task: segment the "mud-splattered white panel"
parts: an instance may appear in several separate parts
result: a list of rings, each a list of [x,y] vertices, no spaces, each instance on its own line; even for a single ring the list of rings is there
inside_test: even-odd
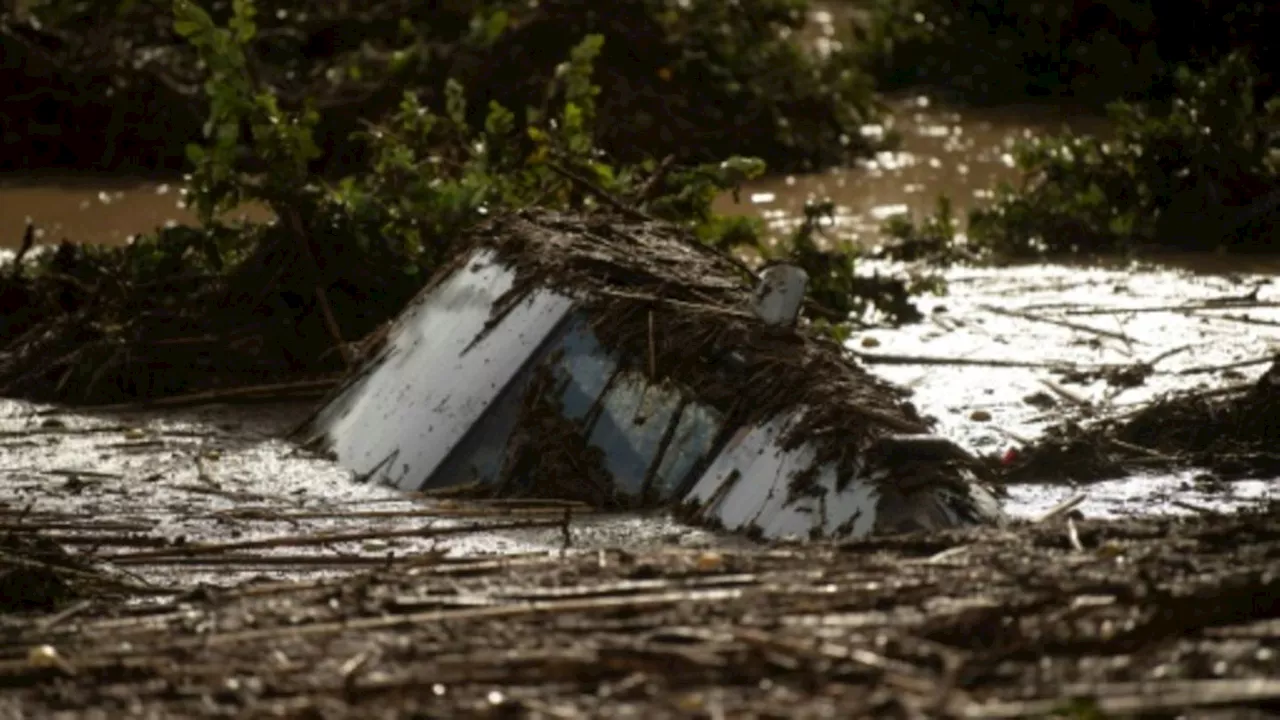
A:
[[[536,292],[524,300],[484,337],[480,338],[498,300],[513,284],[515,274],[495,262],[489,251],[479,251],[465,267],[409,304],[388,334],[388,348],[361,379],[351,385],[316,418],[315,429],[326,433],[341,464],[359,473],[408,490],[417,489],[448,455],[568,313],[573,301],[551,292]]]
[[[779,418],[740,433],[729,441],[685,499],[702,505],[699,517],[719,524],[729,530],[757,529],[764,538],[859,537],[869,534],[874,527],[879,496],[873,483],[856,478],[842,489],[837,490],[836,468],[830,466],[819,468],[815,477],[807,482],[810,492],[793,492],[792,488],[798,477],[811,470],[816,455],[809,444],[785,452],[778,442],[791,420]]]

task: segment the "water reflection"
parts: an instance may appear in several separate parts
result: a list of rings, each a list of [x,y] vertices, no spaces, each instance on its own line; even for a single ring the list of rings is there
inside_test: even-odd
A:
[[[715,206],[721,213],[761,216],[775,233],[783,236],[798,227],[807,200],[829,198],[837,205],[833,236],[856,243],[875,243],[883,220],[898,214],[922,216],[933,211],[938,195],[950,196],[958,216],[989,201],[992,188],[1001,182],[1017,183],[1019,176],[1012,153],[1018,141],[1067,129],[1099,133],[1107,131],[1103,120],[1065,107],[1041,104],[961,111],[939,107],[926,96],[903,96],[891,99],[892,116],[882,124],[864,126],[861,133],[870,137],[898,136],[901,142],[894,152],[882,152],[851,167],[810,175],[765,178],[746,186],[742,204],[725,195]]]

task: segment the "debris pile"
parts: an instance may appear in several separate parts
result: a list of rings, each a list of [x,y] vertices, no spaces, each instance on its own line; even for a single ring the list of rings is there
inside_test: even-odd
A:
[[[1000,519],[994,498],[977,483],[984,466],[950,443],[928,435],[929,428],[899,390],[865,371],[835,342],[807,329],[769,324],[752,312],[756,273],[728,256],[705,248],[671,225],[633,220],[527,211],[494,219],[460,244],[464,250],[380,337],[361,366],[307,428],[309,443],[328,449],[353,471],[412,491],[473,482],[487,492],[545,497],[553,484],[557,495],[625,508],[676,505],[695,518],[752,535],[857,536],[875,529],[935,528]]]
[[[1060,523],[1034,525],[1019,534],[984,528],[825,545],[715,550],[680,548],[554,552],[415,565],[399,558],[376,571],[178,594],[157,604],[94,608],[66,621],[5,622],[0,642],[0,715],[42,718],[70,711],[159,716],[362,717],[377,715],[616,717],[760,716],[931,717],[1265,717],[1280,704],[1280,606],[1267,600],[1280,592],[1274,559],[1280,548],[1280,512],[1274,508],[1237,517],[1078,523],[1076,549]]]
[[[1080,482],[1118,477],[1136,470],[1158,468],[1194,468],[1206,470],[1221,478],[1274,477],[1280,472],[1280,451],[1276,448],[1277,430],[1280,426],[1280,357],[1255,383],[1171,396],[1149,405],[1122,419],[1111,420],[1086,428],[1074,424],[1058,426],[1033,447],[1019,453],[1004,471],[1009,480],[1068,480]]]
[[[580,301],[602,343],[621,357],[624,364],[658,382],[674,382],[688,388],[697,399],[725,413],[725,425],[752,425],[800,404],[810,409],[805,422],[795,427],[784,442],[790,447],[806,439],[827,445],[845,472],[852,471],[856,458],[841,452],[890,432],[925,433],[930,428],[904,399],[907,393],[872,375],[846,355],[839,343],[813,332],[776,330],[762,323],[750,310],[756,274],[727,255],[709,250],[663,224],[621,223],[615,219],[588,221],[546,213],[529,213],[495,222],[477,233],[477,242],[496,248],[498,257],[516,270],[516,284],[498,306],[503,309],[541,287],[552,287]]]

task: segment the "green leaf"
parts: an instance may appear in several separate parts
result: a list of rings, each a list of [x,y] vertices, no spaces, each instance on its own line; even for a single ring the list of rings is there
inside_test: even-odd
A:
[[[174,0],[173,8],[175,32],[187,39],[197,43],[208,43],[207,35],[214,30],[215,26],[210,16],[200,7],[191,0]]]
[[[446,104],[446,115],[457,127],[463,128],[467,127],[466,114],[466,103],[465,90],[459,81],[453,78],[448,78],[445,88]]]

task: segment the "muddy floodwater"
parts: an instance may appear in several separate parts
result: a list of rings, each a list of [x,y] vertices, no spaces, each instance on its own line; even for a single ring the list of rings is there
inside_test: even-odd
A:
[[[721,198],[715,209],[726,214],[761,216],[774,232],[785,235],[799,225],[807,200],[830,200],[835,203],[835,225],[830,229],[832,236],[846,242],[875,244],[882,222],[895,215],[922,217],[935,209],[938,196],[947,195],[958,219],[970,209],[985,204],[998,183],[1018,181],[1012,152],[1019,141],[1069,128],[1081,131],[1105,132],[1103,121],[1061,107],[1041,104],[980,110],[945,109],[924,95],[906,95],[892,99],[893,115],[884,122],[862,127],[862,132],[871,138],[898,137],[897,146],[853,166],[810,175],[769,177],[745,186],[736,203],[729,195]]]
[[[1117,415],[1170,391],[1227,386],[1254,380],[1280,346],[1280,292],[1272,281],[1277,265],[1200,259],[1158,265],[1097,267],[1034,265],[997,269],[961,268],[946,271],[947,295],[922,299],[925,322],[903,328],[860,331],[849,342],[875,372],[914,391],[914,402],[943,432],[978,453],[1014,451],[1056,421]],[[412,529],[426,523],[438,529],[458,528],[472,520],[444,515],[426,522],[411,501],[380,488],[361,487],[327,461],[300,456],[274,436],[286,426],[259,410],[215,410],[216,417],[90,417],[7,403],[1,474],[38,511],[54,511],[52,496],[73,512],[110,506],[170,540],[217,537],[223,530],[247,539],[283,536],[301,522],[348,534],[374,517]],[[941,193],[952,197],[958,215],[987,201],[996,182],[1017,180],[1011,151],[1018,140],[1067,127],[1105,131],[1099,120],[1045,105],[979,111],[946,109],[923,96],[894,97],[894,121],[862,128],[866,136],[900,136],[900,146],[850,168],[806,176],[769,177],[744,188],[739,204],[723,197],[719,211],[760,216],[781,237],[796,227],[806,200],[830,198],[838,209],[831,237],[858,243],[875,243],[880,225],[893,214],[925,215]],[[40,242],[118,243],[166,224],[194,221],[173,179],[33,178],[0,178],[0,248],[16,247],[28,222],[36,223]],[[1190,474],[1135,477],[1078,487],[1030,483],[1010,488],[1008,507],[1014,516],[1035,517],[1076,493],[1086,494],[1081,511],[1091,517],[1208,512],[1243,507],[1275,495],[1276,483],[1262,479],[1205,486]],[[465,535],[443,531],[365,545],[358,538],[343,542],[364,554],[435,548],[454,557],[484,552],[520,553],[559,548],[566,540],[557,513],[543,509],[531,514],[485,516],[483,521],[537,520],[531,526],[495,528]],[[574,546],[738,542],[687,528],[665,517],[577,516]],[[1067,382],[1061,369],[1085,370],[1141,362],[1151,363],[1156,371],[1142,386],[1125,388]],[[195,520],[164,520],[165,507],[193,509]],[[811,39],[819,48],[832,37],[820,22]],[[352,509],[381,503],[381,515],[351,515]],[[257,518],[236,510],[266,503]],[[225,568],[206,571],[226,581]],[[828,29],[835,16],[819,11]]]
[[[160,586],[193,582],[230,583],[263,576],[316,578],[377,566],[392,558],[415,556],[455,560],[493,552],[510,557],[556,549],[695,547],[745,547],[743,540],[687,527],[668,517],[595,513],[578,504],[549,502],[471,504],[395,491],[379,485],[354,482],[351,474],[280,439],[311,411],[308,406],[293,404],[245,409],[217,406],[157,413],[83,413],[0,399],[0,476],[5,480],[0,519],[17,517],[53,532],[64,545],[99,547],[99,555]],[[218,548],[217,558],[189,552],[198,543]],[[72,535],[91,526],[98,538]]]
[[[131,236],[153,232],[165,226],[197,223],[197,216],[182,198],[182,178],[125,178],[96,175],[54,175],[20,176],[0,174],[0,249],[13,249],[20,245],[28,223],[35,226],[36,242],[48,244],[69,240],[78,243],[117,245],[126,243]],[[263,218],[268,216],[263,210],[250,208],[233,213],[233,217]]]
[[[927,317],[921,325],[858,332],[849,344],[877,373],[913,390],[915,404],[937,420],[940,431],[980,454],[1015,450],[1058,421],[1118,416],[1166,393],[1249,382],[1263,372],[1280,346],[1280,292],[1272,282],[1280,267],[1275,259],[1169,256],[1147,264],[1112,262],[1105,267],[1059,264],[1032,264],[1001,268],[954,268],[944,272],[948,293],[919,302]],[[997,183],[1020,181],[1011,154],[1018,141],[1062,129],[1106,133],[1102,120],[1046,105],[963,111],[939,107],[926,96],[896,97],[893,121],[864,129],[872,135],[897,134],[901,145],[851,168],[811,175],[767,178],[743,188],[738,201],[721,197],[719,211],[761,217],[780,239],[796,229],[807,201],[831,200],[836,214],[824,231],[831,240],[874,245],[883,222],[897,214],[920,218],[934,211],[939,194],[951,198],[957,218],[989,201]],[[1030,484],[1011,487],[1008,508],[1016,516],[1035,517],[1078,492],[1086,492],[1081,511],[1095,518],[1235,509],[1277,495],[1272,479],[1238,481],[1224,486],[1196,484],[1191,473],[1138,476],[1093,484],[1085,488]],[[1062,382],[1057,368],[1092,369],[1154,361],[1155,373],[1142,387],[1115,389],[1100,381],[1081,386]]]

